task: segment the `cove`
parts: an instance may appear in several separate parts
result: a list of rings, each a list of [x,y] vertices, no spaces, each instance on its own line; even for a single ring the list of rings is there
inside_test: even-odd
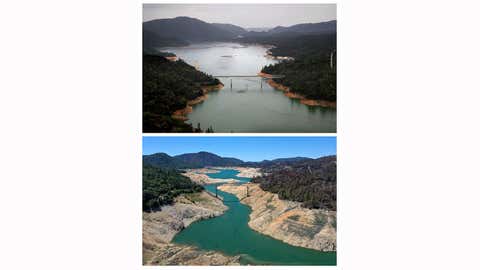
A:
[[[267,48],[259,45],[244,45],[237,43],[221,43],[217,42],[193,44],[183,47],[177,47],[157,48],[160,50],[174,53],[181,59],[205,73],[216,76],[228,76],[218,78],[225,85],[222,90],[209,92],[207,100],[193,106],[193,111],[187,115],[189,123],[196,127],[199,123],[202,128],[212,127],[215,132],[327,132],[336,133],[336,108],[313,107],[302,104],[297,100],[286,97],[283,92],[275,89],[266,83],[266,80],[259,77],[227,77],[231,76],[249,76],[258,74],[265,65],[274,64],[279,61],[265,57]]]
[[[249,182],[250,180],[250,178],[242,177],[237,176],[237,175],[239,172],[239,171],[231,169],[222,169],[224,170],[219,170],[219,172],[213,173],[206,173],[209,177],[219,179],[235,179],[241,182]]]
[[[248,227],[249,216],[251,209],[238,201],[237,197],[232,194],[218,190],[218,194],[225,199],[224,204],[230,207],[222,216],[195,222],[176,235],[172,242],[181,244],[192,245],[201,249],[219,251],[231,256],[240,255],[240,264],[269,265],[336,265],[336,252],[321,252],[316,250],[292,246],[281,241],[259,233]],[[226,175],[231,174],[233,170],[221,170],[218,174]],[[215,185],[206,185],[205,188],[211,192],[215,192]]]

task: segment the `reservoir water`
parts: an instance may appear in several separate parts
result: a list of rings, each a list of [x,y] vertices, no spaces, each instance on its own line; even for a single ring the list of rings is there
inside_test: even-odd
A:
[[[193,106],[193,112],[188,115],[189,120],[187,122],[196,127],[199,122],[202,128],[212,126],[215,132],[327,132],[332,133],[336,132],[336,109],[319,107],[313,107],[302,104],[297,100],[286,97],[282,91],[276,90],[266,83],[266,80],[259,77],[220,77],[224,87],[221,91],[213,91],[208,94],[208,100]],[[267,48],[259,45],[244,45],[236,43],[202,43],[181,47],[174,47],[160,48],[160,50],[174,53],[189,64],[208,74],[216,76],[248,76],[258,74],[265,65],[273,64],[279,61],[265,57]]]
[[[237,176],[237,175],[239,172],[239,171],[231,169],[221,169],[223,170],[218,170],[218,172],[212,173],[206,173],[206,175],[212,178],[221,179],[235,179],[241,182],[250,182],[251,178]]]
[[[230,207],[224,214],[218,217],[195,222],[176,235],[172,242],[183,244],[192,245],[204,250],[210,250],[219,251],[230,256],[240,255],[240,264],[268,265],[336,265],[336,252],[321,252],[316,250],[293,246],[265,235],[259,233],[253,230],[248,226],[249,216],[251,209],[246,205],[239,202],[237,197],[232,194],[218,190],[218,194],[225,200],[224,204]],[[208,174],[211,176],[216,174],[217,178],[235,178],[238,171],[232,170],[222,170],[218,173]],[[215,185],[206,185],[205,188],[211,192],[215,192]],[[239,181],[248,182],[248,178],[240,177]]]

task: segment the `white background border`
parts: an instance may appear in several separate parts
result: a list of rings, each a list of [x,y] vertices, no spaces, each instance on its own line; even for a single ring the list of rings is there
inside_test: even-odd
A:
[[[0,269],[135,269],[141,267],[141,73],[141,36],[142,6],[140,1],[3,1],[0,8],[0,115],[1,131],[0,208],[1,217],[0,238]],[[479,239],[478,197],[479,109],[479,4],[474,1],[352,1],[337,1],[338,37],[338,209],[338,269],[479,269],[478,247]]]

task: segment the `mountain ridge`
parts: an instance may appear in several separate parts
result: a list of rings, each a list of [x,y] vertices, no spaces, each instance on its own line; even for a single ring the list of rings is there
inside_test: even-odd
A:
[[[147,155],[143,155],[143,159],[144,165],[150,165],[155,167],[175,169],[198,168],[213,166],[234,166],[257,167],[262,168],[290,166],[295,164],[299,164],[303,162],[312,162],[318,159],[325,158],[323,157],[317,158],[299,157],[279,158],[271,160],[265,160],[257,162],[247,161],[231,157],[224,157],[205,151],[201,151],[196,153],[188,153],[172,156],[162,152]]]
[[[327,21],[315,23],[306,23],[296,24],[289,26],[278,26],[273,28],[269,28],[268,31],[255,31],[263,28],[251,28],[253,31],[244,28],[230,23],[209,23],[196,18],[181,16],[181,17],[157,19],[143,22],[143,30],[144,48],[168,46],[185,46],[191,43],[199,42],[220,41],[234,41],[237,39],[246,37],[249,38],[267,38],[273,36],[289,36],[330,34],[336,32],[336,20]]]

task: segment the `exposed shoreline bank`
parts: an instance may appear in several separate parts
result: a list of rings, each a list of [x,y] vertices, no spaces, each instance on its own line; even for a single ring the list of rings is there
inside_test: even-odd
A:
[[[240,182],[236,179],[231,178],[227,179],[219,179],[210,177],[205,173],[214,173],[219,171],[217,170],[228,169],[232,169],[240,172],[235,176],[242,177],[253,178],[261,175],[259,168],[230,166],[223,167],[218,167],[195,169],[187,169],[185,173],[181,174],[189,178],[193,181],[199,184],[203,185],[207,184],[230,183],[235,183]]]
[[[142,240],[143,248],[143,265],[240,265],[239,260],[239,256],[228,256],[216,251],[206,251],[192,246],[176,244],[171,242],[176,234],[194,222],[203,219],[212,218],[223,214],[228,208],[218,199],[211,196],[204,191],[203,192],[190,194],[183,194],[175,198],[174,204],[162,207],[162,211],[148,212],[143,212],[143,236]]]
[[[220,90],[225,86],[221,83],[220,83],[216,85],[207,86],[203,86],[201,87],[203,94],[200,96],[192,100],[188,101],[186,107],[182,109],[177,110],[172,114],[172,118],[183,121],[187,121],[188,120],[187,115],[193,111],[193,107],[191,106],[198,104],[202,102],[208,98],[208,92]]]
[[[259,72],[258,75],[264,78],[268,79],[267,83],[274,88],[283,92],[284,92],[284,95],[290,98],[295,99],[299,99],[302,104],[309,106],[317,106],[331,108],[336,108],[336,102],[323,100],[319,100],[309,99],[300,94],[292,92],[289,87],[288,87],[276,82],[272,79],[272,75],[267,73]]]
[[[241,185],[235,185],[225,184],[219,187],[220,190],[231,193],[240,198],[245,195],[245,188],[248,187],[249,197],[243,199],[241,203],[248,205],[252,210],[248,224],[250,228],[256,231],[282,241],[291,245],[313,249],[326,252],[329,251],[336,251],[336,212],[318,209],[309,209],[301,207],[301,203],[279,199],[278,195],[264,191],[256,183],[248,183]]]

